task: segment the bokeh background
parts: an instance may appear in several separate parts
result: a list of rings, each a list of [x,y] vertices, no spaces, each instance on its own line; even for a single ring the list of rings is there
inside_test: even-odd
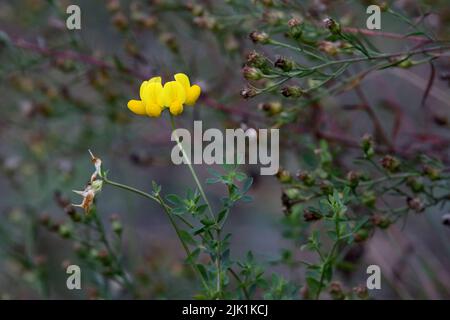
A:
[[[96,297],[97,274],[89,269],[83,275],[83,291],[67,291],[65,265],[77,262],[76,242],[64,239],[42,226],[42,217],[48,217],[57,223],[63,223],[69,218],[58,203],[63,198],[75,203],[80,199],[70,190],[83,188],[92,171],[88,148],[101,158],[112,179],[149,191],[152,179],[159,182],[166,193],[182,193],[193,184],[187,167],[172,165],[169,155],[173,146],[167,114],[157,119],[135,116],[126,109],[127,100],[136,98],[141,81],[157,74],[168,80],[174,73],[184,72],[203,88],[202,97],[194,108],[189,108],[177,119],[179,127],[192,128],[193,120],[202,120],[205,128],[268,128],[272,123],[257,106],[262,102],[277,100],[284,104],[296,103],[279,95],[266,95],[245,101],[238,92],[247,84],[240,71],[247,53],[256,47],[247,36],[254,29],[276,30],[269,19],[275,10],[286,21],[294,14],[301,14],[300,7],[321,17],[331,15],[339,17],[350,26],[364,29],[366,1],[279,1],[283,6],[273,8],[260,1],[87,1],[1,0],[0,5],[0,200],[0,297],[7,299],[54,298],[74,299]],[[336,275],[349,287],[365,282],[367,265],[379,264],[383,271],[383,289],[370,293],[373,297],[383,299],[445,299],[450,297],[450,229],[441,223],[446,206],[427,210],[425,214],[412,215],[385,231],[377,231],[371,240],[354,247],[350,253],[356,262],[352,268]],[[199,287],[184,265],[182,249],[162,211],[149,201],[107,186],[97,200],[97,210],[109,229],[110,216],[118,216],[124,225],[122,248],[127,269],[142,281],[141,298],[190,298]],[[449,130],[444,120],[449,116],[450,97],[448,73],[450,62],[446,56],[435,63],[436,76],[424,109],[421,102],[431,69],[427,64],[412,69],[390,69],[371,74],[361,85],[386,128],[402,119],[395,133],[395,144],[406,153],[427,153],[448,161]],[[239,257],[252,250],[257,260],[267,268],[267,274],[278,271],[297,284],[304,282],[302,269],[271,265],[285,248],[291,248],[293,243],[283,238],[284,227],[280,185],[274,176],[260,176],[258,166],[244,166],[243,170],[256,179],[250,193],[255,201],[239,205],[231,214],[226,229],[233,234],[232,243],[233,255]],[[357,95],[349,90],[338,97],[330,96],[322,103],[334,124],[328,142],[346,150],[340,159],[343,167],[350,167],[355,144],[363,134],[373,129],[364,111],[345,107],[357,104]],[[288,126],[281,128],[280,158],[283,166],[294,172],[305,167],[316,140],[309,135],[307,123],[300,132]],[[427,17],[427,24],[441,38],[448,36],[450,9],[448,1],[406,1],[394,1],[395,5],[413,16],[419,16],[422,4],[433,7],[433,13]],[[81,7],[81,30],[67,31],[65,9],[71,3]],[[409,42],[376,37],[372,40],[382,51],[391,52],[407,49]],[[407,25],[388,15],[382,22],[383,31],[404,34],[410,32]],[[258,48],[268,56],[285,55],[307,62],[286,49]],[[207,187],[212,203],[218,203],[225,191],[221,186]],[[203,181],[209,176],[206,166],[199,165],[197,170]],[[121,294],[111,285],[111,298],[123,298]],[[339,137],[343,134],[351,139],[349,143],[340,143]],[[209,17],[198,15],[195,10],[208,10]]]

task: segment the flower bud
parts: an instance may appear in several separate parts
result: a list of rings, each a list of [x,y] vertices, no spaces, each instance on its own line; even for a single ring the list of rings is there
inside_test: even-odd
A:
[[[282,96],[289,97],[297,98],[302,96],[303,95],[303,91],[300,87],[296,86],[286,86],[281,89]]]
[[[370,191],[366,191],[361,197],[361,202],[366,206],[370,208],[372,208],[375,206],[376,202],[376,196],[374,192]]]
[[[377,214],[373,216],[371,220],[374,225],[382,229],[385,229],[389,227],[392,223],[392,222],[387,216],[379,214]]]
[[[113,13],[119,11],[120,7],[120,1],[118,0],[108,0],[106,6],[106,7],[108,11]]]
[[[323,215],[318,212],[314,210],[306,209],[305,208],[303,216],[306,222],[316,221],[322,219]]]
[[[363,299],[364,300],[368,299],[369,296],[367,287],[363,285],[359,285],[359,286],[353,288],[353,291],[359,299]]]
[[[71,229],[68,225],[63,224],[59,226],[59,228],[58,232],[62,238],[70,238],[72,234],[72,230]]]
[[[339,23],[338,23],[334,20],[331,18],[327,18],[324,20],[324,24],[327,29],[333,34],[338,34],[341,32],[341,28]]]
[[[333,193],[333,185],[328,180],[324,180],[320,182],[320,188],[323,194],[328,195],[334,194]]]
[[[253,52],[248,53],[246,59],[247,57],[246,64],[249,66],[259,68],[263,68],[267,67],[268,63],[267,59],[262,55],[255,51],[251,51]]]
[[[295,63],[293,61],[283,57],[278,57],[274,64],[275,67],[279,68],[285,72],[289,72],[290,71],[295,67]]]
[[[358,186],[360,179],[360,174],[357,172],[353,171],[349,171],[347,175],[347,179],[351,188],[355,188]]]
[[[411,190],[415,193],[422,192],[424,189],[424,185],[421,180],[415,177],[408,177],[407,182],[406,180],[406,185],[410,187]]]
[[[122,31],[126,30],[128,27],[128,20],[126,16],[121,12],[116,12],[112,18],[113,25],[118,29]]]
[[[421,199],[417,197],[413,198],[408,197],[407,200],[407,204],[409,208],[417,213],[423,212],[425,208],[423,203]]]
[[[309,172],[305,171],[301,171],[297,173],[298,180],[299,179],[307,186],[312,186],[315,184],[315,180],[313,176]]]
[[[362,228],[353,234],[353,235],[355,242],[360,243],[360,242],[364,242],[369,236],[369,231],[366,229]]]
[[[423,168],[423,172],[430,180],[435,181],[440,179],[441,171],[441,170],[435,167],[429,165],[425,165]]]
[[[280,168],[276,175],[276,176],[281,183],[288,183],[292,181],[292,178],[290,172],[282,168]]]
[[[340,283],[336,281],[335,281],[330,284],[329,292],[331,296],[334,300],[341,300],[345,299],[345,295],[343,291],[342,287]]]
[[[268,103],[261,103],[258,105],[258,109],[264,111],[267,115],[272,116],[278,114],[282,111],[282,106],[280,102],[270,102]]]
[[[369,159],[373,157],[374,153],[374,144],[373,137],[369,134],[364,134],[364,135],[361,141],[361,146],[366,157],[367,158]]]
[[[288,21],[289,33],[289,35],[294,39],[300,39],[303,32],[303,28],[301,19],[293,18]]]
[[[329,55],[333,56],[337,54],[338,52],[338,44],[337,46],[334,42],[328,41],[320,41],[318,44],[318,49],[323,52]]]
[[[117,220],[113,220],[115,221],[112,221],[111,225],[113,232],[114,232],[118,235],[120,236],[121,235],[123,230],[123,226],[121,222]]]
[[[241,90],[240,94],[244,99],[248,99],[253,97],[257,95],[257,91],[254,89],[248,87]]]
[[[268,34],[264,32],[256,31],[252,31],[249,36],[251,40],[255,43],[266,44],[268,43],[270,39]]]
[[[256,68],[247,66],[246,66],[242,69],[242,73],[245,79],[250,80],[258,80],[262,78],[262,74],[260,70]]]
[[[400,166],[400,161],[396,158],[390,155],[385,155],[381,160],[381,164],[383,167],[384,168],[390,172],[397,172]]]

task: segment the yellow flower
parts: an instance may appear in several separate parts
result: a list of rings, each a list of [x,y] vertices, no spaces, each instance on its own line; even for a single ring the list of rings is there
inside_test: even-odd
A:
[[[188,105],[191,105],[196,104],[195,103],[199,97],[201,92],[201,88],[197,85],[190,86],[190,81],[188,77],[188,76],[182,73],[179,73],[174,76],[175,80],[183,86],[185,93],[186,97],[186,101],[184,102]]]
[[[141,100],[130,100],[128,103],[128,108],[136,114],[141,115],[147,115],[153,117],[159,117],[163,109],[163,105],[162,104],[160,98],[163,88],[161,82],[161,77],[154,77],[149,80],[142,83],[140,89],[140,96]]]
[[[188,76],[182,73],[179,73],[174,76],[175,81],[170,81],[162,85],[161,81],[161,77],[154,77],[149,80],[142,83],[140,90],[140,96],[141,100],[130,100],[128,103],[128,108],[137,115],[147,115],[153,117],[159,117],[164,108],[169,108],[170,113],[174,115],[178,115],[182,113],[184,104],[189,105],[193,105],[198,99],[202,89],[197,85],[191,85]]]
[[[180,115],[183,111],[183,105],[186,100],[186,95],[185,91],[183,87],[179,82],[175,81],[168,81],[164,86],[161,96],[161,100],[164,106],[168,107],[172,115]]]

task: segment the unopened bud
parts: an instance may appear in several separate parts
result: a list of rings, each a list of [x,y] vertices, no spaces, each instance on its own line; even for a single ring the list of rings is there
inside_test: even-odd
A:
[[[431,181],[439,180],[441,175],[441,170],[435,167],[429,165],[425,165],[423,168],[423,172]]]
[[[324,20],[324,24],[327,29],[333,34],[338,34],[341,32],[341,28],[339,24],[334,20],[331,18],[327,18]]]
[[[268,103],[261,103],[258,105],[258,109],[263,111],[268,114],[266,115],[272,116],[278,114],[282,111],[282,104],[279,102],[270,102]]]
[[[252,31],[249,36],[251,40],[255,43],[266,44],[268,43],[270,39],[268,34],[264,32],[256,31]]]
[[[320,182],[320,188],[323,194],[328,195],[334,194],[333,193],[333,185],[328,180],[324,180]]]
[[[281,89],[282,96],[289,97],[297,98],[302,96],[303,95],[303,91],[300,87],[296,86],[286,86]]]
[[[276,176],[281,183],[288,183],[292,181],[292,177],[289,171],[286,170],[282,168],[280,168],[276,175]]]
[[[275,67],[279,68],[284,71],[287,72],[291,71],[295,66],[295,64],[292,60],[282,57],[278,57],[274,64]]]
[[[242,69],[242,73],[245,79],[250,80],[258,80],[262,78],[262,74],[260,70],[256,68],[247,66],[246,66]]]
[[[240,94],[244,99],[248,99],[253,97],[257,95],[257,91],[254,89],[248,87],[241,90]]]
[[[383,167],[384,168],[390,172],[397,172],[400,166],[400,161],[396,158],[390,155],[385,155],[381,160],[381,164]]]
[[[351,188],[355,188],[358,186],[360,179],[361,175],[357,172],[353,171],[349,171],[347,175],[347,179],[349,183]]]
[[[288,21],[289,33],[289,35],[294,39],[300,39],[302,35],[303,31],[303,25],[301,20],[296,18],[293,18]]]
[[[364,135],[361,141],[361,146],[366,157],[367,158],[369,159],[373,157],[374,153],[374,144],[373,137],[369,134],[364,134]]]
[[[379,214],[377,214],[372,217],[372,221],[374,225],[382,229],[385,229],[389,227],[392,223],[392,222],[387,216]]]
[[[422,192],[424,189],[424,185],[420,179],[415,177],[408,177],[406,183],[414,193]]]
[[[423,203],[421,199],[417,197],[413,198],[408,197],[407,200],[407,204],[410,209],[418,213],[422,212],[425,208]]]
[[[315,180],[313,176],[308,172],[304,171],[301,171],[297,173],[298,180],[299,179],[307,186],[312,186],[315,184]]]
[[[341,300],[345,299],[345,295],[343,291],[342,287],[340,283],[336,281],[335,281],[330,284],[329,292],[332,298],[336,300]]]
[[[363,285],[359,285],[361,286],[354,287],[353,290],[353,291],[359,299],[363,299],[364,300],[368,299],[369,296],[367,287]]]
[[[361,228],[363,229],[360,229],[356,232],[353,235],[355,242],[360,243],[360,242],[364,242],[369,236],[369,231],[367,229]]]
[[[309,222],[314,221],[316,221],[322,219],[323,215],[318,212],[314,210],[306,209],[305,209],[303,214],[305,221]]]
[[[375,206],[376,201],[376,197],[375,193],[371,191],[368,191],[364,193],[363,194],[361,197],[361,202],[366,206],[372,208]]]

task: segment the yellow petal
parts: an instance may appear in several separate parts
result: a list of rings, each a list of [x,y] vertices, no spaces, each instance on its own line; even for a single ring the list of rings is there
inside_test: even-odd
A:
[[[156,82],[157,83],[162,83],[162,78],[158,76],[157,77],[153,77],[147,81],[150,83]]]
[[[162,84],[157,82],[152,82],[154,83],[150,83],[147,88],[149,96],[151,103],[158,104],[158,98],[160,94],[163,89]]]
[[[140,97],[142,101],[143,99],[144,91],[147,85],[148,85],[148,81],[143,81],[140,87]]]
[[[190,88],[190,81],[188,76],[183,73],[178,73],[174,75],[175,80],[181,84],[186,91]]]
[[[185,103],[188,105],[193,105],[198,99],[200,95],[201,91],[201,90],[200,86],[196,85],[191,86],[188,91],[187,90],[186,101]]]
[[[183,111],[183,104],[178,101],[175,101],[171,103],[169,109],[171,113],[171,114],[176,116],[182,113]]]
[[[170,81],[165,84],[163,90],[160,100],[164,106],[170,107],[173,102],[177,102],[181,104],[185,102],[186,98],[186,94],[184,89],[181,84],[176,81]]]
[[[159,105],[155,104],[148,104],[150,105],[146,105],[146,112],[148,116],[153,117],[158,117],[161,115],[162,109]]]
[[[149,82],[143,89],[142,96],[141,98],[145,105],[155,104],[159,104],[157,99],[160,93],[163,89],[161,83],[155,82]]]
[[[134,113],[140,115],[144,115],[148,114],[146,112],[144,103],[140,100],[130,100],[127,105],[130,110]]]

